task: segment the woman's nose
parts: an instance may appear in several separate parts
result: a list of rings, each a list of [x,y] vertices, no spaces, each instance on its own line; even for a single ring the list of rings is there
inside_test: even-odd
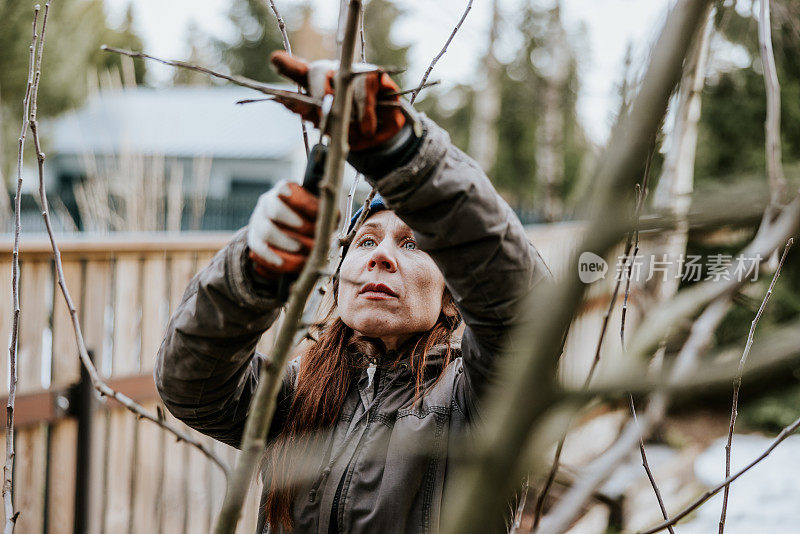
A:
[[[368,270],[382,269],[388,272],[395,272],[397,269],[396,257],[391,249],[392,245],[387,243],[387,240],[383,240],[374,250],[368,260]]]

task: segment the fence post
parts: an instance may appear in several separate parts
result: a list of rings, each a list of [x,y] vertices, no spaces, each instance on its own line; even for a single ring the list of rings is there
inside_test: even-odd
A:
[[[75,488],[74,532],[88,532],[89,520],[90,466],[90,459],[94,413],[97,407],[96,394],[89,375],[85,368],[81,365],[81,378],[73,392],[72,399],[73,413],[78,421]],[[94,353],[89,351],[90,358],[94,361]]]

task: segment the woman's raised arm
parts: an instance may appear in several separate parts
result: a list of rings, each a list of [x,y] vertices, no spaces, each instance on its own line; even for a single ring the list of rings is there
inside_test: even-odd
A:
[[[521,223],[506,202],[498,195],[485,174],[473,160],[451,144],[447,133],[425,117],[420,120],[425,132],[410,155],[403,156],[399,166],[387,171],[384,162],[398,156],[355,153],[350,158],[357,168],[361,168],[392,210],[411,227],[421,248],[430,254],[441,270],[466,323],[462,344],[464,372],[463,402],[468,412],[474,413],[476,401],[495,372],[495,360],[502,350],[510,330],[520,319],[519,305],[534,285],[549,276],[549,271],[537,250],[529,243]],[[408,148],[394,151],[408,154]]]
[[[271,292],[258,285],[250,267],[245,231],[240,231],[226,247],[216,254],[211,263],[196,275],[188,286],[180,304],[173,314],[160,349],[154,374],[158,390],[166,406],[172,414],[200,432],[233,446],[238,446],[244,426],[246,416],[264,358],[255,352],[255,347],[261,335],[277,317],[280,305]],[[284,387],[272,426],[278,429],[288,408],[295,367],[291,366],[284,378]]]

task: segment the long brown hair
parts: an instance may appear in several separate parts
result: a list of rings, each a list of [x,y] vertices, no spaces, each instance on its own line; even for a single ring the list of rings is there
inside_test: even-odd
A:
[[[357,379],[358,373],[367,364],[357,354],[375,354],[379,350],[374,341],[359,336],[339,318],[333,305],[322,325],[317,330],[318,338],[301,357],[295,391],[285,425],[268,451],[269,493],[265,504],[267,521],[274,526],[281,525],[288,531],[293,529],[292,506],[297,490],[293,475],[299,471],[304,452],[308,450],[312,437],[333,428],[339,415],[353,379]],[[429,331],[415,335],[395,362],[383,362],[390,365],[408,364],[415,378],[415,399],[423,396],[425,383],[435,377],[426,376],[426,366],[431,348],[442,345],[446,346],[444,364],[436,377],[437,382],[442,371],[450,361],[452,337],[461,320],[451,293],[446,288],[442,300],[442,309],[435,325]]]

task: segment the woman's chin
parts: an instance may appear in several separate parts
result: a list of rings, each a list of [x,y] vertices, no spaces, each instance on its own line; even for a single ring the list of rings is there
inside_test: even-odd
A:
[[[402,334],[404,329],[404,325],[398,321],[398,317],[393,314],[383,314],[378,311],[371,311],[368,313],[360,314],[351,321],[349,321],[343,317],[344,322],[354,330],[367,337],[380,338]]]

